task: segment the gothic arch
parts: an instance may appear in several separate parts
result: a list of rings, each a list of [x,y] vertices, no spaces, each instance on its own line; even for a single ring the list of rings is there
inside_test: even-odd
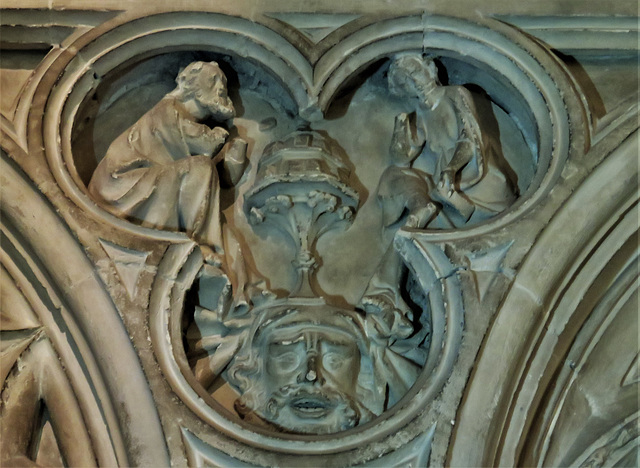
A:
[[[613,134],[601,141],[590,150],[607,156],[553,218],[528,254],[496,316],[494,323],[486,338],[460,414],[461,425],[451,449],[453,465],[534,464],[538,466],[548,463],[571,464],[575,459],[545,459],[546,449],[530,440],[540,431],[546,431],[547,445],[553,430],[551,416],[545,412],[545,392],[553,392],[554,386],[568,385],[565,367],[576,368],[569,347],[582,347],[585,340],[595,340],[589,346],[594,347],[600,336],[589,337],[583,326],[589,320],[602,324],[614,319],[620,308],[614,303],[637,291],[637,248],[638,184],[636,153],[638,145],[638,132],[634,131],[630,134]],[[500,434],[487,445],[470,443],[482,432]],[[620,355],[621,365],[627,370],[634,356]],[[570,236],[565,235],[568,219],[572,222],[575,229]],[[562,397],[554,396],[553,404],[562,407]],[[472,413],[476,419],[476,425],[465,422]],[[496,370],[496,359],[506,364]],[[584,359],[593,359],[593,366],[599,358],[586,355]],[[623,417],[633,416],[633,408],[625,407],[630,412]],[[456,444],[463,444],[466,450],[456,450]],[[610,184],[615,179],[620,184]]]

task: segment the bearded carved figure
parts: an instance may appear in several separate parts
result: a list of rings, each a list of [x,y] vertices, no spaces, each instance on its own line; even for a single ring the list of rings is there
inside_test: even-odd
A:
[[[266,309],[256,320],[245,343],[228,370],[229,380],[243,392],[236,402],[236,410],[245,420],[252,420],[255,416],[274,425],[279,430],[297,433],[322,434],[338,432],[368,421],[381,412],[384,402],[384,389],[377,383],[363,317],[354,311],[337,309],[321,303],[309,303]]]
[[[201,274],[197,282],[197,298],[192,321],[186,331],[187,357],[197,380],[210,394],[225,394],[224,401],[233,400],[232,410],[247,423],[279,432],[302,434],[332,434],[364,424],[397,403],[414,383],[425,361],[430,342],[429,310],[419,314],[413,322],[392,310],[355,307],[330,297],[319,287],[316,276],[320,263],[316,241],[328,231],[350,226],[358,209],[359,194],[348,184],[350,175],[344,156],[331,138],[312,131],[297,131],[282,140],[268,145],[259,159],[253,184],[244,194],[244,212],[253,229],[269,236],[284,235],[295,252],[291,264],[295,280],[289,293],[266,290],[241,305],[233,299],[234,283],[225,288],[214,288],[214,275]]]
[[[442,320],[432,321],[433,305],[440,311],[445,291],[431,271],[421,271],[413,246],[376,240],[368,245],[377,252],[360,282],[361,294],[348,300],[333,292],[337,279],[322,283],[317,274],[325,265],[320,239],[330,232],[350,229],[357,221],[363,201],[371,194],[366,217],[358,229],[370,231],[372,220],[383,227],[383,236],[390,240],[398,229],[461,226],[506,209],[516,195],[507,170],[501,171],[490,134],[482,130],[471,93],[465,87],[440,85],[434,60],[402,54],[380,73],[381,88],[368,91],[392,97],[395,107],[415,110],[397,115],[378,157],[386,163],[377,170],[378,189],[367,192],[354,172],[351,156],[329,132],[300,121],[289,121],[270,104],[274,117],[256,124],[244,105],[264,98],[257,88],[237,92],[243,101],[242,115],[230,122],[237,112],[228,94],[226,77],[216,62],[194,61],[177,74],[177,87],[112,142],[89,183],[90,194],[112,213],[146,227],[184,232],[194,241],[196,256],[188,303],[176,314],[187,364],[199,386],[232,415],[254,426],[291,434],[333,434],[365,424],[402,401],[425,368],[437,365],[441,344],[433,335],[436,325],[443,334]],[[281,272],[271,277],[255,268],[253,248],[244,241],[252,234],[288,253],[271,259],[282,264]],[[239,183],[249,156],[253,164],[243,184],[224,194],[228,203],[222,224],[220,179],[233,185]],[[228,137],[232,125],[252,143],[250,152],[244,139]],[[499,197],[493,202],[481,194]]]
[[[1,82],[11,84],[1,103],[3,184],[2,269],[9,285],[1,332],[7,337],[0,418],[13,423],[0,428],[0,459],[15,464],[92,466],[386,466],[578,465],[605,458],[626,461],[636,414],[617,404],[637,389],[636,348],[622,349],[630,293],[634,202],[629,157],[636,135],[626,78],[633,73],[630,15],[591,21],[580,16],[479,11],[451,16],[448,8],[339,8],[323,0],[301,10],[251,1],[186,9],[167,5],[147,11],[127,9],[11,9],[6,18],[8,59]],[[618,367],[606,362],[611,385],[598,385],[595,355],[617,356]],[[579,411],[590,386],[589,401],[592,415]],[[565,237],[568,216],[576,235]]]
[[[185,232],[198,243],[214,251],[222,251],[222,237],[220,219],[220,184],[216,165],[221,161],[224,172],[223,178],[234,184],[240,179],[246,162],[246,142],[238,137],[228,142],[229,132],[221,126],[210,127],[200,122],[209,118],[221,124],[235,116],[235,108],[227,93],[227,79],[216,62],[193,62],[175,78],[178,86],[114,141],[95,171],[89,185],[89,190],[96,200],[114,214],[149,227]]]

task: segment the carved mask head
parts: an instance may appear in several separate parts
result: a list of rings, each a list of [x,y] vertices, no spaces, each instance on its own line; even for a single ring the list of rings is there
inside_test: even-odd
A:
[[[178,76],[176,80],[180,88],[185,99],[193,98],[203,110],[212,117],[221,120],[229,119],[235,115],[235,110],[232,102],[227,93],[227,81],[226,77],[216,62],[194,62],[187,66]]]
[[[239,402],[246,412],[252,411],[262,418],[287,431],[314,434],[332,433],[348,429],[370,418],[372,414],[363,406],[359,383],[362,360],[367,348],[366,338],[355,313],[327,309],[309,311],[289,310],[279,316],[263,319],[250,344],[251,349],[244,348],[236,359],[240,366],[229,370],[230,379],[236,382],[244,393]]]

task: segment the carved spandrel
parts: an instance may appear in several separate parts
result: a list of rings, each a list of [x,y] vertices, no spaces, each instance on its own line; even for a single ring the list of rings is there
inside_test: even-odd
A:
[[[533,178],[518,177],[517,185],[523,197],[515,201],[515,211],[508,208],[489,215],[472,226],[471,221],[454,234],[471,237],[484,229],[485,234],[498,224],[505,240],[512,234],[507,221],[544,202],[545,191],[536,194],[535,200],[530,200],[545,175],[546,181],[553,179],[554,166],[563,163],[563,146],[570,134],[569,144],[574,148],[584,143],[579,129],[574,125],[566,132],[563,117],[579,119],[570,97],[566,99],[562,95],[572,96],[569,87],[560,88],[560,98],[549,92],[559,74],[551,74],[549,79],[544,68],[555,58],[550,53],[548,58],[537,49],[529,50],[526,36],[509,31],[510,17],[493,23],[472,20],[467,22],[427,14],[385,19],[363,15],[360,21],[341,27],[350,18],[334,16],[324,24],[318,14],[270,14],[271,19],[262,16],[248,18],[243,12],[239,16],[228,16],[220,12],[174,12],[135,17],[135,22],[130,23],[132,17],[117,19],[94,33],[84,35],[85,40],[59,48],[65,60],[72,60],[67,68],[53,53],[45,65],[55,62],[50,75],[56,78],[56,89],[50,96],[47,82],[39,84],[39,77],[34,77],[33,88],[39,88],[30,128],[40,131],[38,114],[47,98],[46,125],[43,127],[47,157],[57,182],[68,172],[73,176],[73,162],[80,163],[89,156],[87,165],[78,164],[78,171],[86,184],[96,163],[92,167],[91,152],[85,153],[73,146],[70,156],[68,136],[85,121],[81,106],[88,102],[107,110],[124,124],[118,128],[117,134],[134,124],[144,106],[146,112],[154,103],[155,98],[145,100],[145,94],[153,95],[153,88],[158,82],[142,75],[139,64],[151,69],[169,55],[182,58],[181,67],[190,60],[218,61],[235,87],[236,94],[231,94],[240,116],[246,121],[235,119],[233,125],[229,122],[206,122],[208,127],[221,126],[247,141],[254,168],[265,144],[280,140],[292,130],[305,129],[326,131],[326,135],[339,143],[366,190],[357,187],[363,210],[358,212],[349,231],[331,230],[317,240],[314,251],[317,263],[312,283],[321,297],[325,292],[332,307],[334,298],[346,310],[353,310],[368,318],[376,317],[380,319],[375,325],[398,334],[403,327],[403,319],[414,325],[412,315],[428,317],[425,297],[431,299],[438,288],[427,290],[416,286],[416,273],[411,271],[407,257],[394,255],[398,252],[388,241],[397,228],[412,234],[412,221],[389,227],[379,243],[372,239],[379,234],[379,226],[371,221],[369,235],[362,236],[363,242],[356,235],[368,210],[381,209],[377,204],[378,178],[373,169],[363,177],[362,163],[383,168],[399,165],[392,161],[389,149],[392,144],[395,116],[418,114],[418,106],[400,101],[411,101],[413,94],[389,96],[395,107],[387,107],[381,95],[369,94],[372,104],[368,113],[363,110],[361,95],[350,94],[350,87],[359,91],[371,84],[370,76],[380,71],[380,90],[388,91],[388,66],[395,54],[403,54],[405,50],[424,55],[434,53],[442,84],[446,87],[463,87],[490,102],[492,110],[502,109],[503,113],[496,112],[496,120],[511,121],[516,124],[500,128],[500,138],[518,135],[516,130],[529,127],[527,145],[519,147],[525,151],[513,151],[501,141],[505,157],[516,154],[531,167],[530,175],[535,175],[529,193],[524,194]],[[214,341],[219,330],[227,333],[233,327],[219,328],[220,317],[216,314],[233,303],[233,319],[252,321],[251,315],[245,312],[264,303],[244,293],[255,284],[249,277],[246,281],[232,277],[239,271],[226,257],[233,256],[237,265],[243,263],[242,257],[270,280],[259,288],[263,293],[258,294],[266,303],[276,298],[269,298],[269,285],[277,299],[290,300],[291,291],[296,291],[296,267],[291,268],[290,261],[294,257],[290,242],[285,250],[278,244],[272,257],[266,255],[254,256],[256,243],[239,228],[239,252],[228,248],[224,238],[225,260],[216,259],[203,268],[198,280],[198,306],[194,308],[194,336],[187,332],[186,341],[201,340],[198,361],[201,369],[194,372],[200,381],[200,371],[213,374],[215,380],[226,370],[217,366],[212,369],[213,355],[235,357],[241,345],[238,334],[223,346]],[[155,395],[172,394],[172,407],[160,400],[158,406],[168,429],[177,416],[191,416],[181,421],[193,433],[228,453],[252,454],[257,447],[274,447],[272,452],[279,455],[293,448],[306,455],[307,448],[295,447],[295,441],[303,441],[318,453],[320,444],[316,442],[331,439],[338,452],[335,460],[354,451],[354,440],[371,454],[372,447],[387,446],[375,427],[378,421],[356,430],[327,437],[272,435],[273,446],[259,437],[269,431],[255,430],[254,437],[245,433],[253,430],[249,424],[237,423],[241,428],[238,432],[201,415],[205,410],[219,411],[215,403],[226,399],[221,394],[238,396],[238,389],[226,384],[212,388],[213,402],[201,391],[194,406],[175,383],[175,375],[164,372],[171,389],[155,374],[148,375]],[[90,233],[127,246],[141,245],[140,243],[126,242],[141,237],[147,240],[186,242],[186,236],[161,230],[166,228],[125,222],[104,212],[102,208],[95,206],[87,193],[80,191],[80,197],[61,182],[60,187],[68,200],[67,204],[55,203],[61,214],[69,220],[68,205],[73,207],[73,203],[98,223],[85,231],[86,224],[72,223],[71,230],[81,233],[80,242]],[[433,371],[426,365],[421,372],[422,378],[402,405],[390,408],[378,425],[398,432],[398,439],[403,441],[411,440],[416,433],[415,425],[407,425],[408,418],[401,410],[418,402],[431,416],[444,407],[450,412],[458,401],[456,392],[464,386],[465,377],[468,377],[469,356],[475,355],[477,348],[467,338],[483,333],[484,329],[470,327],[465,336],[464,354],[445,391],[433,398],[420,399]],[[251,60],[252,65],[274,75],[276,81],[284,83],[283,100],[289,90],[294,102],[303,104],[292,110],[291,115],[308,115],[302,111],[313,107],[317,119],[311,126],[295,125],[287,131],[268,133],[269,128],[278,128],[281,118],[263,110],[256,110],[255,101],[247,100],[246,87],[241,79],[239,87],[233,71],[243,74],[237,65]],[[489,266],[481,258],[470,258],[470,267],[480,296],[489,291],[489,299],[498,297]],[[400,168],[413,170],[417,180],[426,185],[429,177],[434,178],[435,171],[429,165],[436,159],[432,146],[408,165]],[[100,121],[87,124],[95,139],[100,134],[104,150],[115,139],[108,134],[117,133],[106,113]],[[144,347],[145,334],[137,334],[138,328],[128,327],[145,368],[156,369],[151,348]],[[117,84],[115,93],[108,96],[99,92],[96,99],[88,93],[124,73],[136,79]],[[184,462],[177,432],[165,431],[167,444],[176,464]],[[450,433],[440,425],[435,445],[435,464],[442,464],[445,449]],[[228,203],[237,201],[230,192],[221,194],[221,210],[226,218],[222,222],[237,228]],[[390,287],[379,289],[391,291],[389,294],[363,294],[376,275],[379,280],[393,270],[400,272],[374,282]],[[430,243],[430,235],[445,237],[448,235],[436,219],[428,222],[427,231],[439,229],[440,233],[427,232],[417,238]],[[268,263],[284,265],[293,272],[290,279],[275,275],[263,266]],[[136,295],[142,312],[146,296],[135,290],[135,271],[127,272],[130,294]],[[226,434],[235,439],[231,446],[213,442],[210,434]],[[166,68],[152,73],[157,78],[164,76],[170,87],[179,67],[166,73]],[[171,343],[176,355],[182,350],[185,328],[176,333],[180,339]],[[474,285],[462,276],[465,301]],[[119,284],[108,284],[109,292],[116,297],[123,292]],[[40,178],[36,181],[47,197],[53,193]],[[220,416],[235,423],[237,415],[220,410]],[[540,140],[553,140],[553,157]],[[519,240],[513,250],[524,256],[526,248]],[[138,286],[150,286],[153,271],[145,273],[145,281]],[[335,106],[338,110],[323,120],[321,113]],[[368,458],[355,456],[343,463],[358,463]],[[388,253],[396,259],[374,265]],[[64,156],[61,167],[56,165],[56,151]],[[251,131],[251,125],[264,134],[264,140]],[[136,310],[121,309],[121,315],[125,318]],[[435,323],[432,342],[437,342],[439,332]],[[346,236],[353,241],[349,247],[341,245]],[[436,197],[428,188],[424,190],[430,200]],[[182,319],[181,312],[174,312],[175,323]],[[106,151],[95,149],[98,161]],[[478,323],[476,314],[468,314],[473,323]],[[343,256],[343,263],[332,262],[333,258]],[[82,196],[90,202],[89,208],[82,204]],[[452,276],[437,286],[451,284]],[[249,454],[245,459],[262,464]],[[434,218],[444,218],[444,208]],[[412,291],[416,300],[407,297],[406,292]],[[351,111],[361,104],[359,115]],[[348,262],[352,267],[350,273],[345,275]],[[301,31],[300,35],[281,21]],[[162,334],[175,333],[163,327]],[[191,407],[179,414],[185,403]],[[478,109],[478,115],[482,120],[486,115]],[[119,104],[109,108],[110,99]],[[449,258],[459,259],[459,251]],[[409,270],[407,283],[402,276]],[[450,416],[439,415],[448,423]],[[175,287],[188,287],[188,281]],[[475,81],[475,74],[486,76]],[[274,89],[270,82],[263,89]],[[282,244],[290,240],[281,235]],[[485,132],[495,138],[492,129]],[[251,256],[259,257],[252,265]],[[201,385],[208,390],[211,382]],[[366,159],[357,152],[368,153]],[[448,239],[437,245],[448,245]],[[415,261],[426,261],[419,255]],[[455,73],[466,68],[468,73]],[[237,98],[237,90],[245,94]],[[521,176],[516,164],[512,167]],[[479,239],[478,246],[487,238]],[[206,427],[203,421],[215,427]],[[420,225],[420,216],[415,224]],[[380,311],[391,310],[391,314]]]
[[[0,267],[2,278],[2,320],[0,324],[0,442],[0,463],[4,466],[56,466],[75,465],[96,466],[96,457],[89,432],[83,420],[82,407],[74,393],[59,357],[32,307],[4,267]]]
[[[223,468],[229,466],[233,466],[239,468],[257,468],[257,465],[245,463],[224,453],[201,440],[187,429],[181,428],[182,439],[186,450],[187,459],[189,466],[196,468]]]
[[[379,458],[353,468],[399,468],[403,467],[410,468],[424,468],[429,466],[429,459],[431,452],[431,447],[436,427],[435,423],[425,432],[419,435],[413,440],[395,451]]]
[[[437,426],[433,425],[430,428],[405,445],[395,451],[361,464],[353,466],[353,468],[423,468],[429,466],[429,459],[433,437]],[[181,432],[187,455],[189,466],[198,467],[210,467],[219,468],[230,466],[241,468],[249,468],[256,467],[256,465],[244,462],[230,456],[205,442],[186,429],[182,428]]]
[[[401,254],[392,243],[378,248],[387,250],[376,268],[372,268],[359,300],[352,304],[321,286],[317,275],[325,266],[323,255],[317,248],[320,239],[339,225],[348,227],[357,222],[361,207],[385,229],[380,240],[391,239],[399,227],[421,227],[413,212],[401,222],[385,222],[387,205],[381,193],[353,188],[360,182],[351,176],[352,157],[339,146],[327,131],[301,130],[265,145],[263,151],[249,155],[254,165],[253,176],[244,179],[243,197],[235,200],[250,226],[268,240],[284,236],[294,248],[290,269],[298,277],[288,291],[270,289],[269,282],[254,279],[245,267],[250,254],[242,255],[242,238],[236,244],[237,270],[221,258],[219,263],[206,261],[196,278],[185,315],[186,356],[197,380],[214,399],[249,424],[279,432],[307,434],[323,434],[343,431],[370,421],[399,402],[416,381],[425,363],[434,368],[445,329],[445,311],[437,302],[446,294],[436,272],[427,273],[428,281],[418,264],[421,253]],[[394,131],[392,124],[386,146],[378,148],[378,157],[394,168],[398,155],[392,150],[399,131],[397,123]],[[385,93],[388,85],[384,80],[376,92]],[[261,130],[278,126],[278,119],[271,125],[258,125]],[[439,318],[432,324],[433,306]],[[427,221],[439,213],[434,207]],[[416,168],[415,177],[425,177]],[[405,193],[414,187],[405,183]],[[453,146],[460,135],[452,136]],[[433,341],[434,329],[440,335]],[[382,209],[375,207],[382,198]],[[247,231],[238,233],[246,239]],[[232,250],[226,249],[227,260]]]
[[[147,267],[146,262],[150,252],[143,252],[123,247],[102,239],[99,242],[107,255],[112,261],[118,276],[120,280],[123,284],[129,298],[133,300],[136,296],[140,277]]]

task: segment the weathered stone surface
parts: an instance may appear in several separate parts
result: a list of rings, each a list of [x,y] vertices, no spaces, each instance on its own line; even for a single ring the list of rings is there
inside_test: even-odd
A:
[[[638,23],[636,2],[541,1],[537,3],[441,1],[356,2],[160,1],[147,5],[119,0],[28,0],[2,4],[0,53],[2,177],[0,464],[8,466],[575,466],[633,466],[638,461]]]

